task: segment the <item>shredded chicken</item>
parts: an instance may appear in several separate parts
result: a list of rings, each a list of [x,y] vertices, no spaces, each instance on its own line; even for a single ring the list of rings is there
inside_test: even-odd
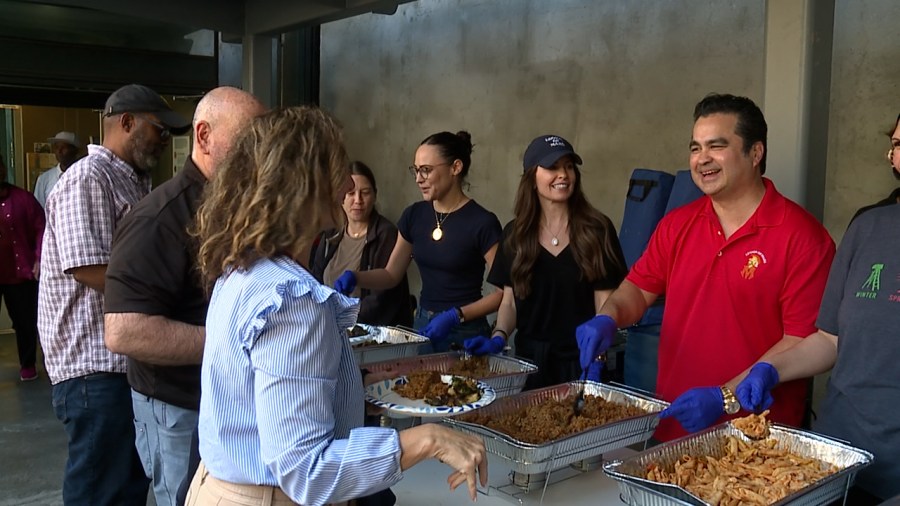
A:
[[[734,436],[728,436],[724,443],[725,454],[718,458],[710,455],[684,455],[667,470],[653,463],[647,470],[646,478],[653,481],[676,485],[684,488],[714,506],[746,506],[769,505],[838,471],[835,466],[810,458],[802,457],[777,447],[778,441],[772,438],[760,441],[746,441]]]

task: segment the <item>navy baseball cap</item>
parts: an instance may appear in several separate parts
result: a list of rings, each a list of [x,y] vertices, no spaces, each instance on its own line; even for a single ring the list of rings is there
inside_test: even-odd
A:
[[[145,86],[137,84],[130,84],[120,88],[111,94],[107,100],[104,109],[104,116],[111,116],[126,113],[138,113],[145,112],[155,114],[161,123],[167,127],[174,135],[182,135],[190,129],[191,121],[173,111],[166,101],[155,91]]]
[[[566,155],[572,155],[575,163],[581,165],[583,162],[581,158],[574,150],[571,144],[566,140],[560,136],[548,134],[536,137],[529,145],[526,150],[523,159],[523,167],[526,172],[533,167],[539,166],[546,167],[551,167],[557,160]]]

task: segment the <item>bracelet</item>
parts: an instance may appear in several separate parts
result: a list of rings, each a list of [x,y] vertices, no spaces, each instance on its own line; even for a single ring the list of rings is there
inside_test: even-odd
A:
[[[492,335],[499,332],[499,333],[503,334],[504,341],[508,341],[509,337],[508,333],[504,330],[499,328],[494,328],[491,333]]]
[[[458,317],[459,323],[464,323],[465,321],[464,313],[460,307],[456,307],[454,308],[456,312]]]

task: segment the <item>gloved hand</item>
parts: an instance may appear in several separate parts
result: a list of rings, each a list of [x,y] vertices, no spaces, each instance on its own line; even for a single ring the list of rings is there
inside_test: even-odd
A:
[[[339,292],[345,295],[350,295],[356,287],[357,281],[355,273],[347,269],[334,283],[334,289]]]
[[[479,356],[490,354],[497,354],[502,352],[506,344],[505,340],[500,336],[496,336],[489,338],[482,336],[477,336],[475,337],[464,340],[463,345],[465,350],[472,355]]]
[[[589,366],[586,371],[586,375],[585,380],[599,382],[601,381],[601,374],[604,366],[604,362],[600,361],[594,361]]]
[[[587,369],[597,358],[601,354],[607,350],[612,343],[615,334],[617,330],[617,326],[614,320],[608,315],[598,315],[576,327],[576,339],[580,352],[580,364],[583,369]]]
[[[459,317],[456,309],[452,308],[442,312],[435,316],[431,320],[422,331],[422,335],[437,343],[446,339],[452,329],[459,324]]]
[[[659,414],[660,418],[674,417],[686,431],[693,433],[713,425],[724,413],[724,401],[721,389],[717,386],[699,387],[688,390],[680,396],[666,409]]]
[[[745,379],[740,382],[735,391],[735,395],[744,409],[758,413],[770,407],[774,400],[771,394],[771,390],[779,384],[779,376],[777,371],[771,364],[764,362],[760,362],[753,366]]]

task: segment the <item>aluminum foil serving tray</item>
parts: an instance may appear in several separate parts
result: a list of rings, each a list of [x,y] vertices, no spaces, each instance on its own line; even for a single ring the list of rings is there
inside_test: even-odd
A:
[[[537,366],[529,362],[512,357],[491,354],[488,358],[488,365],[493,375],[485,377],[476,378],[491,386],[494,390],[498,398],[507,396],[520,392],[524,386],[527,376],[537,371]],[[449,352],[435,354],[402,358],[367,364],[366,368],[372,372],[380,372],[385,371],[396,372],[400,375],[405,375],[413,371],[421,369],[439,371],[443,373],[462,358],[463,352]]]
[[[699,432],[655,447],[622,460],[607,462],[603,467],[606,474],[618,481],[622,499],[632,506],[664,506],[677,505],[706,506],[710,505],[679,486],[658,483],[645,479],[645,471],[650,464],[656,464],[668,469],[684,454],[720,457],[725,453],[724,447],[727,436],[734,435],[746,440],[745,436],[729,422]],[[804,457],[813,458],[836,466],[839,471],[772,504],[779,506],[802,506],[825,505],[842,498],[859,470],[872,463],[873,454],[819,434],[778,425],[770,427],[770,436],[778,441],[778,447]]]
[[[576,381],[530,391],[496,400],[490,405],[479,410],[479,414],[503,414],[513,412],[524,407],[536,405],[548,400],[562,400],[574,394],[583,382],[585,394],[597,396],[612,402],[641,407],[647,414],[596,427],[542,444],[533,444],[517,440],[510,436],[484,426],[456,419],[446,419],[442,422],[458,430],[483,437],[487,451],[508,461],[510,470],[525,474],[534,474],[553,471],[584,459],[598,456],[605,452],[647,440],[653,433],[658,423],[658,413],[667,407],[668,403],[627,389],[589,381],[585,382]]]
[[[353,347],[353,352],[359,365],[402,357],[409,357],[417,354],[418,347],[429,340],[425,337],[406,329],[388,326],[365,326],[369,331],[368,335],[357,337],[350,337],[349,341]]]

